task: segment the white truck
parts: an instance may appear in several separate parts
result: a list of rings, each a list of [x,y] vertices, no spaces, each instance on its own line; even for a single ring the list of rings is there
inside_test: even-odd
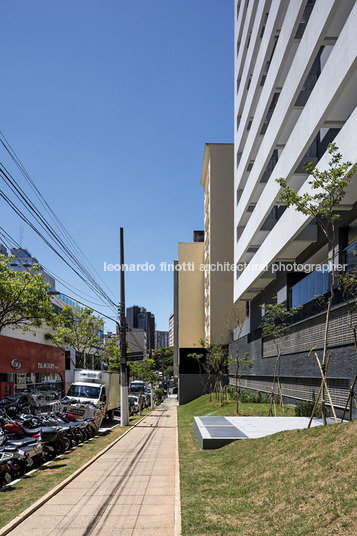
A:
[[[67,397],[71,400],[71,404],[66,403],[66,409],[72,413],[77,417],[86,418],[88,412],[85,411],[85,406],[89,404],[97,408],[96,415],[96,422],[98,427],[100,426],[99,422],[105,418],[114,419],[114,410],[120,407],[120,391],[119,374],[107,371],[100,371],[81,369],[75,369],[74,374],[74,381],[68,389]]]

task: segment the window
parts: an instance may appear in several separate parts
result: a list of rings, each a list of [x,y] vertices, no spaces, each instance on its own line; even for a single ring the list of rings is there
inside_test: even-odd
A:
[[[347,266],[346,269],[348,271],[352,271],[356,269],[357,261],[357,241],[355,241],[347,247],[344,251],[344,262]]]
[[[317,270],[307,276],[295,285],[291,287],[290,292],[291,300],[290,298],[291,307],[296,307],[314,300],[318,296],[325,294],[329,288],[329,271]],[[326,265],[322,265],[323,269]]]
[[[305,30],[310,17],[312,11],[315,4],[315,0],[308,0],[296,33],[295,35],[295,39],[301,39]]]
[[[273,97],[266,115],[262,128],[260,132],[261,135],[264,135],[267,129],[272,116],[279,98],[280,94],[281,93],[277,92],[273,95]]]

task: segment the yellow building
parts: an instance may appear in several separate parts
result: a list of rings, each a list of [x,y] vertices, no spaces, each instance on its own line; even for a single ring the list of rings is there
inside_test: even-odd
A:
[[[204,245],[203,242],[194,241],[187,243],[179,242],[179,258],[176,267],[179,282],[178,289],[179,321],[179,331],[178,336],[180,349],[195,349],[200,347],[199,341],[204,338],[204,311],[203,304],[204,282],[204,273],[202,269]]]
[[[233,194],[234,188],[234,144],[206,144],[205,149],[201,181],[204,191],[204,262],[205,266],[204,277],[204,339],[212,344],[226,344],[230,343],[229,316],[232,309],[233,299],[233,283],[234,271],[233,258],[234,198]]]

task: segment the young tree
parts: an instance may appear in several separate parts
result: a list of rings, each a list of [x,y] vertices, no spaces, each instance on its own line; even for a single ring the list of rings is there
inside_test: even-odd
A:
[[[164,347],[153,351],[152,358],[155,362],[156,370],[160,370],[162,373],[162,385],[164,385],[164,379],[172,376],[173,372],[173,347]]]
[[[203,353],[193,353],[188,355],[188,357],[192,357],[198,361],[201,373],[207,375],[207,380],[204,386],[204,390],[206,391],[207,387],[210,383],[212,375],[215,377],[214,390],[218,399],[219,392],[223,392],[222,380],[224,375],[227,374],[229,362],[228,350],[226,346],[217,344],[212,344],[200,338],[200,344],[204,351]],[[223,396],[222,401],[223,403]]]
[[[158,382],[159,378],[159,375],[156,371],[156,364],[154,359],[146,358],[141,362],[136,361],[132,362],[128,362],[130,374],[131,377],[142,380],[150,384],[151,392],[151,408],[155,407],[154,406],[154,397],[153,399],[154,391],[154,384]]]
[[[357,168],[350,162],[342,162],[342,156],[338,151],[336,144],[330,143],[327,150],[331,156],[328,169],[324,171],[319,171],[312,162],[306,165],[306,169],[311,178],[308,183],[311,187],[310,191],[301,195],[289,186],[286,178],[277,179],[278,184],[282,187],[280,199],[287,207],[293,206],[299,212],[315,219],[326,238],[329,248],[330,283],[325,322],[324,339],[321,364],[323,372],[326,365],[328,346],[328,336],[331,310],[336,284],[336,271],[335,260],[337,251],[336,230],[336,223],[341,217],[336,211],[339,205],[345,196],[352,177]],[[324,389],[323,388],[322,401],[322,414],[326,424],[325,413]]]
[[[352,331],[355,351],[357,355],[357,269],[352,270],[344,273],[339,273],[337,277],[340,291],[346,304],[347,310],[347,324]],[[341,422],[343,421],[348,406],[349,408],[349,420],[352,421],[352,405],[354,397],[354,389],[357,382],[357,371],[351,385],[349,394],[344,411]]]
[[[49,285],[44,284],[43,275],[38,272],[40,266],[36,265],[32,266],[28,271],[17,272],[10,269],[9,265],[13,256],[6,257],[0,254],[0,333],[7,325],[13,329],[20,328],[24,331],[41,327],[53,314],[53,309],[47,292]]]
[[[91,309],[86,307],[73,307],[66,305],[58,314],[54,314],[51,322],[53,330],[46,334],[46,338],[50,340],[60,348],[64,350],[69,347],[73,347],[76,357],[75,366],[80,368],[88,366],[87,359],[88,355],[96,361],[96,366],[100,364],[103,352],[103,345],[99,335],[103,325],[103,321],[100,317],[96,317]]]
[[[227,327],[232,334],[233,338],[234,356],[229,357],[230,364],[234,366],[235,389],[236,403],[236,414],[239,415],[240,380],[244,370],[253,367],[254,359],[249,359],[249,352],[244,352],[242,357],[240,353],[240,338],[242,334],[245,322],[247,317],[243,312],[241,306],[233,306],[228,316],[227,314],[226,323]]]
[[[276,355],[273,380],[271,390],[270,400],[269,415],[273,415],[273,406],[275,403],[275,385],[277,382],[280,405],[283,408],[283,400],[280,379],[281,358],[283,348],[284,338],[289,332],[289,324],[291,319],[298,311],[302,307],[287,309],[283,303],[276,303],[274,304],[266,304],[264,317],[261,325],[262,329],[262,337],[271,337],[274,343],[276,350]]]

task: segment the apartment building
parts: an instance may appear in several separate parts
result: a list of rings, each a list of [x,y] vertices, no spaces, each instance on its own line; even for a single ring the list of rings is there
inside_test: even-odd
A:
[[[290,307],[301,305],[302,311],[285,340],[281,370],[282,391],[285,396],[295,400],[310,399],[317,394],[321,378],[314,356],[307,357],[312,347],[322,348],[323,339],[324,311],[316,306],[316,295],[326,292],[326,279],[316,272],[309,274],[298,272],[293,267],[302,263],[315,264],[326,262],[329,253],[328,245],[315,221],[292,208],[285,208],[279,201],[280,188],[276,181],[280,177],[286,177],[290,186],[302,193],[310,190],[304,163],[313,161],[321,171],[327,169],[329,157],[326,150],[329,143],[335,141],[345,161],[357,162],[357,64],[356,60],[357,42],[356,24],[357,8],[355,0],[244,0],[235,2],[235,127],[234,150],[234,303],[246,302],[249,307],[249,315],[241,335],[241,349],[255,359],[254,366],[242,377],[242,385],[252,389],[270,391],[276,354],[272,341],[262,339],[260,328],[265,304],[277,301]],[[346,309],[344,303],[334,303],[329,342],[332,355],[329,370],[329,383],[334,403],[340,408],[344,406],[346,394],[357,365],[351,332],[346,328]],[[354,175],[347,195],[339,207],[339,258],[355,264],[351,251],[357,250],[357,179]]]
[[[159,349],[161,348],[168,347],[169,345],[169,331],[163,331],[155,330],[155,349]]]
[[[234,271],[233,256],[233,207],[232,203],[234,182],[234,144],[217,144],[207,143],[205,148],[201,180],[204,191],[204,223],[205,227],[204,240],[204,339],[212,344],[227,344],[230,340],[229,317],[233,303],[233,275]]]

